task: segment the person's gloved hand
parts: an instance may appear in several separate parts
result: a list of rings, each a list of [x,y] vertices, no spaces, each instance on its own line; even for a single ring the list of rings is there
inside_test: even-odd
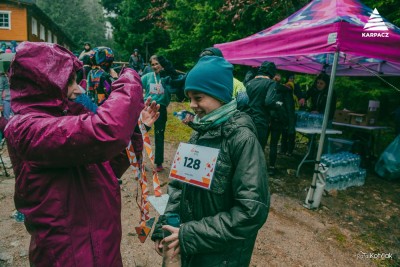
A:
[[[163,71],[160,72],[161,77],[169,76],[173,76],[177,73],[176,72],[174,68],[172,63],[163,56],[158,56],[158,60],[159,64],[163,67]]]

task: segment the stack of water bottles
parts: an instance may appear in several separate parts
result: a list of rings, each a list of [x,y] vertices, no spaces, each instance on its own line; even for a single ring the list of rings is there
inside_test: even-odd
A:
[[[332,190],[344,190],[349,187],[354,186],[360,186],[364,185],[366,176],[366,170],[359,167],[361,159],[359,155],[348,152],[341,152],[333,154],[326,154],[322,155],[321,159],[321,163],[328,168],[326,173],[325,184],[325,190],[329,191]]]
[[[322,128],[323,120],[323,114],[317,114],[311,113],[304,111],[296,111],[296,127],[303,128]]]

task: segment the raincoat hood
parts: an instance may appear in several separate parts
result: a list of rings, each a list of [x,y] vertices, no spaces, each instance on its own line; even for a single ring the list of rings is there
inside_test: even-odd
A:
[[[271,77],[269,78],[273,78],[275,76],[276,72],[276,66],[273,62],[265,61],[264,61],[259,68],[257,74],[260,75],[265,75]]]
[[[61,114],[64,110],[68,109],[68,100],[67,95],[69,78],[77,71],[82,68],[82,63],[69,51],[65,48],[55,44],[40,42],[24,42],[18,45],[14,59],[11,63],[10,70],[10,86],[12,102],[12,108],[15,114],[24,114],[36,110],[40,110],[54,115]]]

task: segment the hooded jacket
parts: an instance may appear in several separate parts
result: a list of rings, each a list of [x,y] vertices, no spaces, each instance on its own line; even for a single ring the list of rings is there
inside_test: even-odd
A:
[[[113,90],[108,100],[98,109],[96,114],[87,111],[82,106],[67,99],[68,78],[80,68],[81,64],[75,56],[64,48],[54,44],[24,42],[18,46],[15,58],[11,65],[10,81],[12,104],[15,115],[8,123],[5,132],[8,148],[16,179],[14,200],[17,209],[25,215],[25,226],[31,236],[29,259],[33,266],[122,266],[120,250],[121,232],[121,224],[120,213],[121,209],[120,188],[110,160],[118,156],[128,144],[143,106],[142,88],[139,76],[132,70],[126,69],[112,86]]]
[[[275,76],[276,71],[276,67],[274,63],[266,61],[264,61],[258,69],[257,74],[254,79],[250,80],[246,85],[246,91],[249,98],[249,109],[248,113],[253,120],[257,128],[261,128],[265,129],[268,127],[270,118],[269,111],[265,105],[265,101],[267,94],[268,90],[273,89],[276,85],[275,81],[271,79]]]
[[[307,99],[311,97],[311,105],[310,110],[313,111],[318,111],[318,113],[323,114],[325,113],[325,109],[327,102],[328,92],[328,88],[322,89],[324,90],[319,90],[315,87],[311,87],[307,92]],[[335,113],[337,99],[335,91],[332,92],[331,104],[328,117],[332,121]]]
[[[182,224],[179,233],[179,240],[182,257],[182,266],[234,266],[241,267],[249,265],[258,230],[262,227],[268,216],[270,201],[264,154],[255,134],[256,130],[250,118],[247,114],[237,111],[228,121],[205,132],[195,132],[188,143],[220,149],[210,190],[204,189],[177,181],[171,179],[168,189],[170,197],[165,213],[176,213],[180,214]],[[152,235],[153,240],[162,239],[161,222],[165,219],[161,216]]]

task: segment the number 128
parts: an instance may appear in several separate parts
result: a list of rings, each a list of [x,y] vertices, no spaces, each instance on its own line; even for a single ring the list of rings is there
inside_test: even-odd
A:
[[[192,168],[196,170],[197,170],[201,167],[200,166],[201,161],[197,159],[195,160],[192,158],[184,157],[184,167]]]

